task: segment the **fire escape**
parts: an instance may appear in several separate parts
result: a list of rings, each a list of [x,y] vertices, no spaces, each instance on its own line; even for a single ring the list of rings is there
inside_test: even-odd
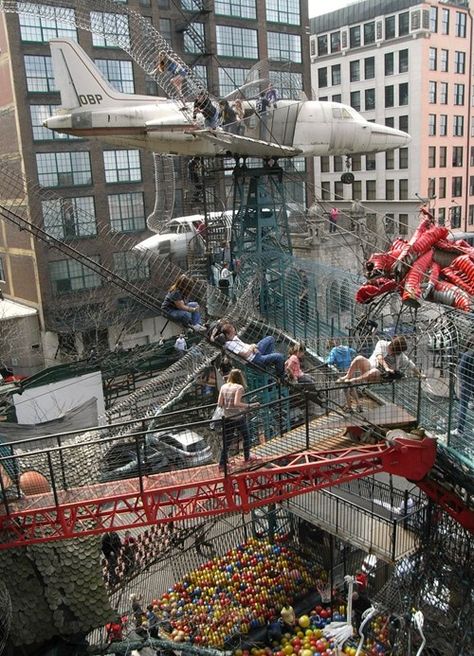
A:
[[[183,35],[183,54],[194,54],[194,58],[189,64],[191,68],[201,61],[213,55],[208,46],[209,38],[209,31],[208,26],[209,20],[212,10],[212,4],[210,0],[174,0],[173,3],[177,9],[181,18],[176,25],[176,32]]]

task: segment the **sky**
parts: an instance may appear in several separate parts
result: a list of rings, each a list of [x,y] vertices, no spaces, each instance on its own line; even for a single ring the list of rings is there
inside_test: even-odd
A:
[[[356,0],[308,0],[309,10],[309,18],[315,16],[339,9],[353,3]]]

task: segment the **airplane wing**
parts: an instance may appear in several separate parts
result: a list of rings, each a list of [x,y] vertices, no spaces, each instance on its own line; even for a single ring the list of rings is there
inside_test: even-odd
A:
[[[222,154],[228,152],[239,155],[253,157],[293,157],[302,153],[301,149],[281,145],[274,143],[233,134],[220,130],[198,130],[193,132],[194,136],[213,142],[217,147],[222,146]]]

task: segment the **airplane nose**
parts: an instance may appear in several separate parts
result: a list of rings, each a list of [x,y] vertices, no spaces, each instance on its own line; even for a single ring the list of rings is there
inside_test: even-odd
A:
[[[403,147],[407,145],[412,140],[408,133],[385,126],[377,125],[372,126],[368,151],[388,150]]]

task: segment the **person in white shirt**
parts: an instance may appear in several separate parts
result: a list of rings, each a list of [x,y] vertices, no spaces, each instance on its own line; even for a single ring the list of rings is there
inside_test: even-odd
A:
[[[272,363],[275,367],[276,373],[279,378],[283,379],[284,375],[284,365],[285,359],[283,354],[275,351],[275,341],[273,336],[267,336],[262,339],[256,344],[246,344],[238,337],[234,326],[230,323],[226,323],[221,328],[226,340],[224,346],[228,350],[250,362],[263,367]]]
[[[227,296],[229,291],[229,287],[231,286],[232,278],[232,272],[229,270],[227,262],[224,262],[221,269],[219,279],[219,287]]]
[[[174,346],[175,349],[181,357],[187,350],[187,343],[184,335],[180,334],[176,340]]]
[[[414,376],[422,377],[422,373],[408,357],[405,353],[408,347],[406,340],[404,336],[397,336],[390,341],[386,340],[378,341],[372,354],[369,358],[362,356],[357,356],[352,362],[346,374],[337,380],[341,383],[353,383],[376,382],[381,380],[384,375],[395,375],[395,372],[399,372],[410,371]]]

